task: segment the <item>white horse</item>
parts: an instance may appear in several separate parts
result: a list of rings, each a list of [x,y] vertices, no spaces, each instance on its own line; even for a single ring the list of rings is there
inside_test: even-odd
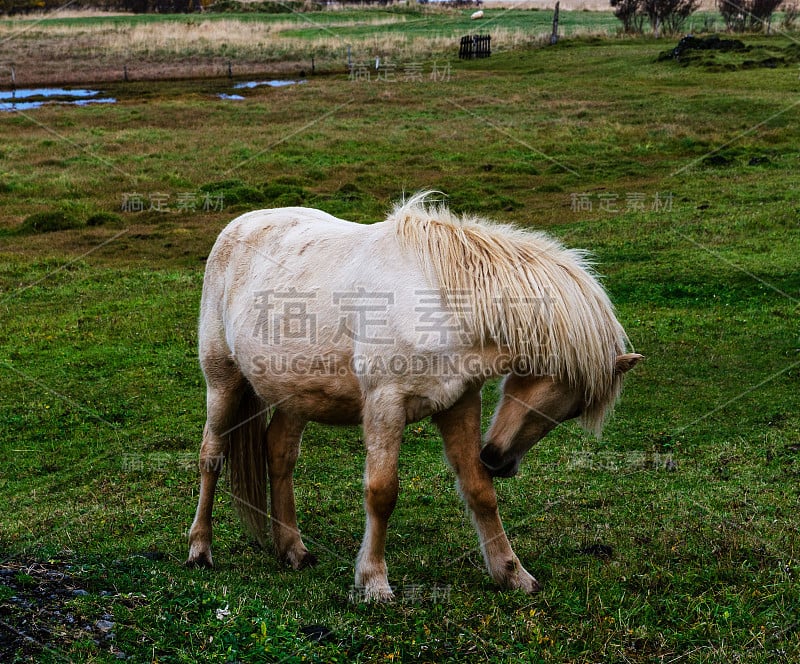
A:
[[[619,394],[622,378],[643,356],[625,352],[626,338],[607,296],[579,251],[566,249],[545,235],[454,215],[444,208],[429,205],[424,192],[397,206],[384,222],[364,225],[341,220],[321,211],[303,208],[265,209],[240,216],[223,229],[208,258],[202,296],[199,333],[200,360],[207,384],[207,417],[200,454],[200,497],[190,535],[189,565],[211,566],[212,504],[223,459],[227,460],[235,506],[247,528],[263,545],[269,520],[277,554],[297,570],[316,561],[303,544],[297,525],[292,476],[305,423],[362,424],[366,448],[365,491],[366,529],[356,564],[355,582],[368,600],[392,599],[384,556],[387,524],[398,494],[398,454],[405,425],[431,416],[443,436],[445,453],[474,522],[489,573],[502,586],[532,592],[540,587],[512,551],[499,517],[492,476],[514,476],[525,453],[559,423],[577,416],[586,428],[597,433]],[[481,387],[487,378],[505,376],[501,398],[483,446],[480,432]],[[267,511],[266,474],[270,485],[271,515]]]

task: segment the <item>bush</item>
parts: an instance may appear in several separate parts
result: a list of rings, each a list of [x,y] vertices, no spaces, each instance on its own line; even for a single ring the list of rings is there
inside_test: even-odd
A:
[[[783,0],[718,0],[718,8],[728,29],[736,32],[759,31],[769,24],[772,15]]]
[[[781,28],[786,31],[795,29],[800,10],[797,4],[792,3],[788,4],[784,4],[783,10],[783,14],[781,22]]]
[[[78,218],[67,214],[63,211],[50,211],[32,214],[24,220],[19,228],[20,233],[45,233],[78,228],[84,225]]]
[[[700,0],[643,0],[643,7],[656,37],[662,34],[676,34],[680,32],[688,17],[697,10]]]
[[[301,0],[288,0],[281,2],[276,2],[268,0],[261,2],[242,2],[238,0],[219,0],[207,6],[207,11],[215,13],[263,13],[267,14],[284,13],[293,13],[301,11],[305,9],[321,9],[322,3],[311,3],[311,6]]]
[[[639,34],[643,33],[644,17],[640,10],[641,0],[610,0],[611,7],[614,8],[614,14],[623,24],[623,32],[630,34]]]
[[[86,224],[88,226],[98,226],[114,224],[118,224],[122,222],[122,218],[117,214],[106,212],[101,212],[92,215],[87,219]]]
[[[659,37],[663,34],[676,34],[680,32],[688,17],[697,10],[700,0],[609,0],[615,15],[623,24],[623,30],[628,33],[641,33],[646,19],[649,23],[655,37]]]

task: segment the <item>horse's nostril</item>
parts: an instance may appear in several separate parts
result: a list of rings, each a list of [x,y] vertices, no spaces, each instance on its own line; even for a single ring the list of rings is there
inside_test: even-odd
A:
[[[517,474],[518,467],[518,460],[512,456],[509,458],[498,451],[498,449],[491,444],[487,444],[480,452],[480,460],[487,469],[492,477],[511,477]]]
[[[502,456],[497,449],[492,444],[488,444],[480,451],[480,460],[488,469],[493,470],[503,466]]]

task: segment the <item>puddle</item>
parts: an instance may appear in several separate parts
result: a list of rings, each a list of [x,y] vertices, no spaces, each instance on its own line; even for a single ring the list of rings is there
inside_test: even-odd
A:
[[[47,104],[58,104],[84,106],[89,104],[102,103],[108,104],[117,102],[115,98],[106,98],[96,97],[100,94],[100,90],[53,88],[32,88],[13,91],[0,91],[0,111],[21,111],[35,109]]]
[[[277,87],[281,87],[298,84],[302,84],[306,83],[306,80],[270,80],[266,81],[249,81],[235,84],[233,89],[250,89],[262,86]]]
[[[71,89],[59,87],[44,87],[40,88],[20,89],[14,91],[0,91],[0,112],[26,111],[38,108],[48,104],[53,104],[77,106],[85,106],[91,104],[113,104],[118,101],[115,97],[101,97],[102,91],[93,89]],[[233,84],[233,90],[239,90],[252,89],[263,86],[276,88],[307,83],[307,80],[276,80],[249,81]],[[240,101],[246,98],[240,94],[232,93],[221,93],[216,96],[221,100]]]

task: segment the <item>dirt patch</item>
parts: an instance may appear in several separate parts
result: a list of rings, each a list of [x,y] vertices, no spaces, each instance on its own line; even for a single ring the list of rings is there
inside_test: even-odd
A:
[[[177,58],[173,61],[156,58],[138,60],[134,63],[126,64],[101,56],[88,61],[80,56],[63,55],[43,63],[42,58],[38,53],[21,51],[13,55],[6,53],[0,45],[0,58],[15,59],[16,87],[33,87],[45,85],[68,85],[124,82],[176,80],[211,78],[217,79],[229,77],[228,60],[224,58]],[[245,77],[279,78],[290,77],[306,77],[309,63],[295,62],[274,62],[268,63],[246,60],[238,60],[231,65],[230,73],[238,78]],[[0,67],[0,89],[11,88],[10,74]]]
[[[87,602],[88,599],[99,599],[102,606],[104,597],[109,605],[116,594],[110,591],[89,592],[73,574],[73,567],[67,563],[48,561],[13,561],[0,564],[0,661],[38,661],[44,653],[59,654],[69,651],[72,644],[83,641],[88,648],[113,653],[118,659],[125,659],[126,655],[114,646],[115,621],[112,614],[97,608],[98,602]]]

